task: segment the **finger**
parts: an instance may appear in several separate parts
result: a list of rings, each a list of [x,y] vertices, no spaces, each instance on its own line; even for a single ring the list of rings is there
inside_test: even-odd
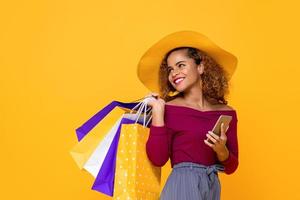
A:
[[[225,133],[227,129],[227,126],[226,128],[224,123],[222,123],[221,126],[221,135],[225,135]]]
[[[213,148],[215,146],[206,140],[204,140],[204,143],[210,147]]]
[[[151,93],[151,96],[156,98],[157,97],[160,95],[157,93]]]
[[[156,99],[153,97],[150,96],[146,98],[145,97],[144,101],[147,105],[152,106],[153,106],[153,103]]]
[[[224,123],[222,123],[221,126],[221,132],[224,133],[225,131]]]
[[[207,132],[217,140],[219,140],[220,137],[217,135],[212,131],[209,131]]]
[[[206,134],[207,138],[208,138],[214,143],[219,142],[217,140],[210,135],[208,134]]]
[[[152,97],[157,97],[159,95],[156,93],[150,93],[146,95],[145,98]]]

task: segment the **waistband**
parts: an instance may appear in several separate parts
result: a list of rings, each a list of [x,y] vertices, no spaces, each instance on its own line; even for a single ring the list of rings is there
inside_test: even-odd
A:
[[[190,162],[180,162],[182,163],[175,164],[173,167],[173,169],[183,168],[198,169],[202,169],[209,175],[213,172],[223,172],[225,168],[224,167],[224,166],[220,164],[216,164],[208,166],[196,163]]]
[[[202,187],[204,187],[204,190],[207,191],[211,189],[216,182],[217,184],[218,177],[217,175],[220,170],[220,172],[224,171],[225,167],[224,166],[220,164],[216,164],[208,166],[196,163],[190,162],[183,162],[176,164],[175,164],[172,169],[178,172],[180,172],[175,169],[185,168],[186,169],[198,169],[194,171],[196,176],[198,173],[199,172],[207,175],[208,181],[204,179],[200,179]]]

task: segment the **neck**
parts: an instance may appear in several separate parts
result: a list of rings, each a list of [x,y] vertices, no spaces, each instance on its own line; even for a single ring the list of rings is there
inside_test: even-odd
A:
[[[202,84],[196,84],[196,85],[192,87],[186,91],[185,90],[183,98],[186,103],[193,106],[196,105],[200,108],[203,109],[207,107],[208,107],[208,103],[203,96],[202,89]]]

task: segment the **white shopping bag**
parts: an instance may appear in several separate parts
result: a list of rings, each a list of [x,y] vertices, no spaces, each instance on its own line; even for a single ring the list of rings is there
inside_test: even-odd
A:
[[[96,178],[99,171],[100,170],[106,156],[114,138],[120,125],[122,118],[126,118],[132,120],[136,120],[139,115],[135,113],[135,114],[126,113],[119,119],[109,131],[106,135],[104,139],[102,140],[94,151],[91,155],[88,160],[84,165],[83,168],[91,174],[92,176]]]
[[[87,171],[94,177],[96,178],[97,175],[99,171],[100,170],[106,156],[110,146],[116,134],[121,122],[122,116],[114,125],[109,131],[106,135],[104,139],[102,140],[84,165],[83,168]]]

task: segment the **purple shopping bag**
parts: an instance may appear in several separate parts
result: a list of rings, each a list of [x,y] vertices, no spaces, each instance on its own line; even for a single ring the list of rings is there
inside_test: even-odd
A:
[[[120,135],[122,124],[134,124],[135,122],[136,121],[124,118],[123,118],[119,126],[116,134],[111,145],[102,165],[101,169],[100,169],[95,181],[92,187],[92,189],[108,195],[113,196],[114,187],[114,183],[116,166],[116,162],[118,143]]]
[[[125,103],[117,101],[112,101],[111,103],[106,106],[97,113],[87,121],[80,127],[76,129],[76,133],[78,140],[79,141],[80,141],[103,119],[105,118],[105,116],[111,112],[116,106],[123,108],[132,109],[139,103]]]

